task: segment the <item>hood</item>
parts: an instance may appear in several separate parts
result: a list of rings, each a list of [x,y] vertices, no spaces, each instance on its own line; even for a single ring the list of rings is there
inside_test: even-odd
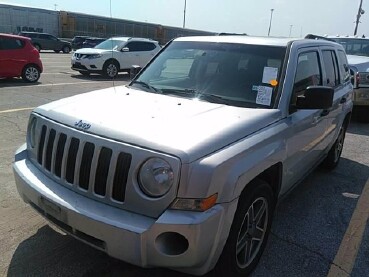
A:
[[[183,163],[191,162],[218,150],[277,121],[281,116],[280,110],[243,108],[211,103],[195,100],[168,96],[141,91],[131,88],[122,86],[83,94],[53,102],[36,108],[34,112],[73,128],[77,122],[88,124],[91,126],[86,132],[114,139],[119,141],[170,154],[179,157]]]
[[[62,42],[66,44],[72,45],[71,44],[71,42],[69,41],[63,40],[59,40]]]
[[[357,71],[362,72],[369,72],[369,57],[363,56],[351,55],[347,55],[347,57],[349,65],[355,67]]]
[[[77,54],[99,54],[110,53],[113,51],[111,50],[102,49],[92,48],[82,48],[74,52]]]

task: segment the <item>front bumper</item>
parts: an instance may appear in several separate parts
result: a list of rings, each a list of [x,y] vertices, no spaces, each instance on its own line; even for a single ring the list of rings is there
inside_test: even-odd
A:
[[[360,88],[354,89],[354,93],[353,102],[354,106],[369,106],[369,87],[367,88]]]
[[[214,267],[221,253],[228,235],[237,205],[237,200],[226,204],[219,204],[205,212],[197,212],[166,210],[158,219],[152,218],[126,211],[89,199],[66,188],[51,180],[35,167],[28,159],[25,144],[17,151],[13,168],[18,191],[22,198],[50,221],[69,234],[86,243],[105,252],[111,256],[142,267],[165,267],[184,272],[199,275],[204,274]]]
[[[85,58],[77,59],[73,56],[72,55],[71,63],[71,67],[73,70],[82,71],[89,71],[93,72],[95,71],[97,72],[102,71],[104,62],[102,58],[92,59]]]

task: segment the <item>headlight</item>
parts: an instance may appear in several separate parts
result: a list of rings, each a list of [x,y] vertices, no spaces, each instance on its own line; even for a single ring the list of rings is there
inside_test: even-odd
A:
[[[102,57],[102,55],[100,54],[94,54],[92,55],[91,55],[87,58],[91,59],[94,59]]]
[[[30,121],[28,128],[28,134],[30,146],[33,148],[35,147],[36,137],[36,132],[37,118],[35,117],[33,117]]]
[[[151,158],[142,165],[138,175],[138,179],[139,185],[142,191],[147,195],[151,197],[160,197],[166,194],[170,189],[173,184],[174,174],[172,169],[170,165],[165,160],[158,158]]]

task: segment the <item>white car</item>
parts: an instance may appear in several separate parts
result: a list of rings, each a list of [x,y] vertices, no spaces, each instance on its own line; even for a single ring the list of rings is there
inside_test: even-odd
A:
[[[128,71],[134,64],[142,67],[148,63],[151,59],[161,48],[158,42],[150,39],[141,38],[119,37],[113,37],[99,44],[93,48],[86,48],[77,50],[73,55],[71,61],[73,70],[79,71],[81,74],[86,75],[93,73],[103,74],[110,78],[116,77],[120,71]]]

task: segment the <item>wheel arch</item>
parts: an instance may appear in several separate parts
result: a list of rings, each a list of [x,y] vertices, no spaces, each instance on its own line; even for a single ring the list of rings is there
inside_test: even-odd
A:
[[[118,66],[118,70],[121,70],[121,67],[119,62],[115,57],[114,59],[113,57],[108,59],[104,62],[103,67],[104,68],[109,62],[113,62],[117,64]]]
[[[35,63],[31,63],[33,62],[29,63],[28,63],[24,65],[22,69],[22,74],[26,68],[26,67],[31,66],[33,66],[37,68],[40,72],[41,73],[42,73],[42,69]]]

